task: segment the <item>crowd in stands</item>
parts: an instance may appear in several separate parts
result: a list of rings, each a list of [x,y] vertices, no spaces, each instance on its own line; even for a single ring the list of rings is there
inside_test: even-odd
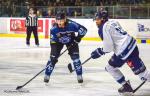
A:
[[[112,6],[125,5],[130,6],[135,5],[150,4],[150,1],[148,0],[0,0],[0,17],[8,17],[19,16],[23,17],[26,16],[28,10],[30,6],[36,6],[38,10],[37,11],[38,16],[41,17],[53,17],[55,13],[60,7],[60,6],[66,8],[68,6],[73,6],[65,10],[67,11],[67,15],[70,16],[83,16],[82,12],[82,8],[80,7],[85,6],[89,7],[94,6]],[[93,11],[90,11],[91,14],[93,14]]]
[[[14,3],[16,5],[22,5],[20,6],[30,4],[36,6],[99,6],[106,5],[104,6],[109,5],[113,6],[111,5],[122,4],[128,4],[126,5],[131,4],[141,4],[148,3],[149,0],[0,0],[1,3],[5,5],[9,5],[11,2],[11,4]]]
[[[102,5],[106,6],[109,5],[113,6],[111,5],[122,4],[128,4],[126,5],[131,4],[143,4],[148,2],[148,0],[44,0],[46,2],[43,2],[43,0],[33,0],[34,1],[29,3],[32,3],[38,6],[104,6]]]

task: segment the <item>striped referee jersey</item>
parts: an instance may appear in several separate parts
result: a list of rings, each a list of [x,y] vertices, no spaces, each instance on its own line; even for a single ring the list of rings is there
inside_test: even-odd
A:
[[[28,26],[32,27],[33,26],[38,26],[38,17],[37,16],[31,17],[33,16],[27,16],[26,18],[25,25]]]

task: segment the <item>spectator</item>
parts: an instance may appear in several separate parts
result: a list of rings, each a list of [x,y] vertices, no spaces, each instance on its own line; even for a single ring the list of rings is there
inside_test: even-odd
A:
[[[42,13],[41,10],[37,10],[37,15],[38,17],[42,17]]]
[[[50,7],[48,10],[48,17],[51,17],[49,18],[54,17],[53,15],[53,11]]]

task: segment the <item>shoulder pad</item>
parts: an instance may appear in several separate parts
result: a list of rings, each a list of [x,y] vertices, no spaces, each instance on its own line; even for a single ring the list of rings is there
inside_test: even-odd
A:
[[[80,24],[74,21],[70,20],[68,20],[68,24],[69,23],[76,27],[77,29],[80,25]]]
[[[57,25],[56,25],[52,26],[53,27],[49,30],[54,31],[56,28],[57,30]]]
[[[58,23],[53,23],[52,25],[53,27],[58,25],[56,24]]]

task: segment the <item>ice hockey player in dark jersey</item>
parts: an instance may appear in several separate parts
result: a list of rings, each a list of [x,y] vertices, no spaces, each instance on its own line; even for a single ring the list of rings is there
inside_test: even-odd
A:
[[[58,62],[58,58],[63,47],[65,45],[68,49],[69,54],[73,62],[74,67],[77,68],[81,63],[79,53],[79,48],[78,44],[85,35],[87,33],[87,29],[83,26],[77,23],[66,18],[65,12],[61,11],[56,14],[56,22],[53,26],[50,31],[51,38],[50,39],[51,52],[50,53],[50,59],[48,61],[46,66],[48,66],[45,72],[44,82],[47,83],[48,83],[52,72],[54,68],[56,63]],[[81,67],[77,70],[76,71],[78,83],[82,83],[83,82],[82,73],[82,67]]]
[[[145,80],[150,81],[150,73],[145,66],[143,62],[139,56],[139,52],[138,47],[136,43],[136,40],[125,31],[122,28],[119,23],[119,22],[112,20],[108,20],[108,12],[105,10],[100,10],[100,11],[96,13],[95,18],[96,24],[98,27],[98,32],[103,42],[103,48],[98,48],[94,51],[91,53],[91,57],[94,59],[98,58],[105,54],[110,52],[114,52],[113,56],[111,58],[108,62],[108,64],[105,68],[107,72],[111,74],[114,79],[120,84],[122,84],[122,87],[117,91],[120,93],[129,94],[133,94],[133,90],[131,86],[129,81],[126,81],[125,77],[118,68],[122,67],[125,63],[127,63],[131,69],[134,73],[134,74],[139,76],[141,80]]]

